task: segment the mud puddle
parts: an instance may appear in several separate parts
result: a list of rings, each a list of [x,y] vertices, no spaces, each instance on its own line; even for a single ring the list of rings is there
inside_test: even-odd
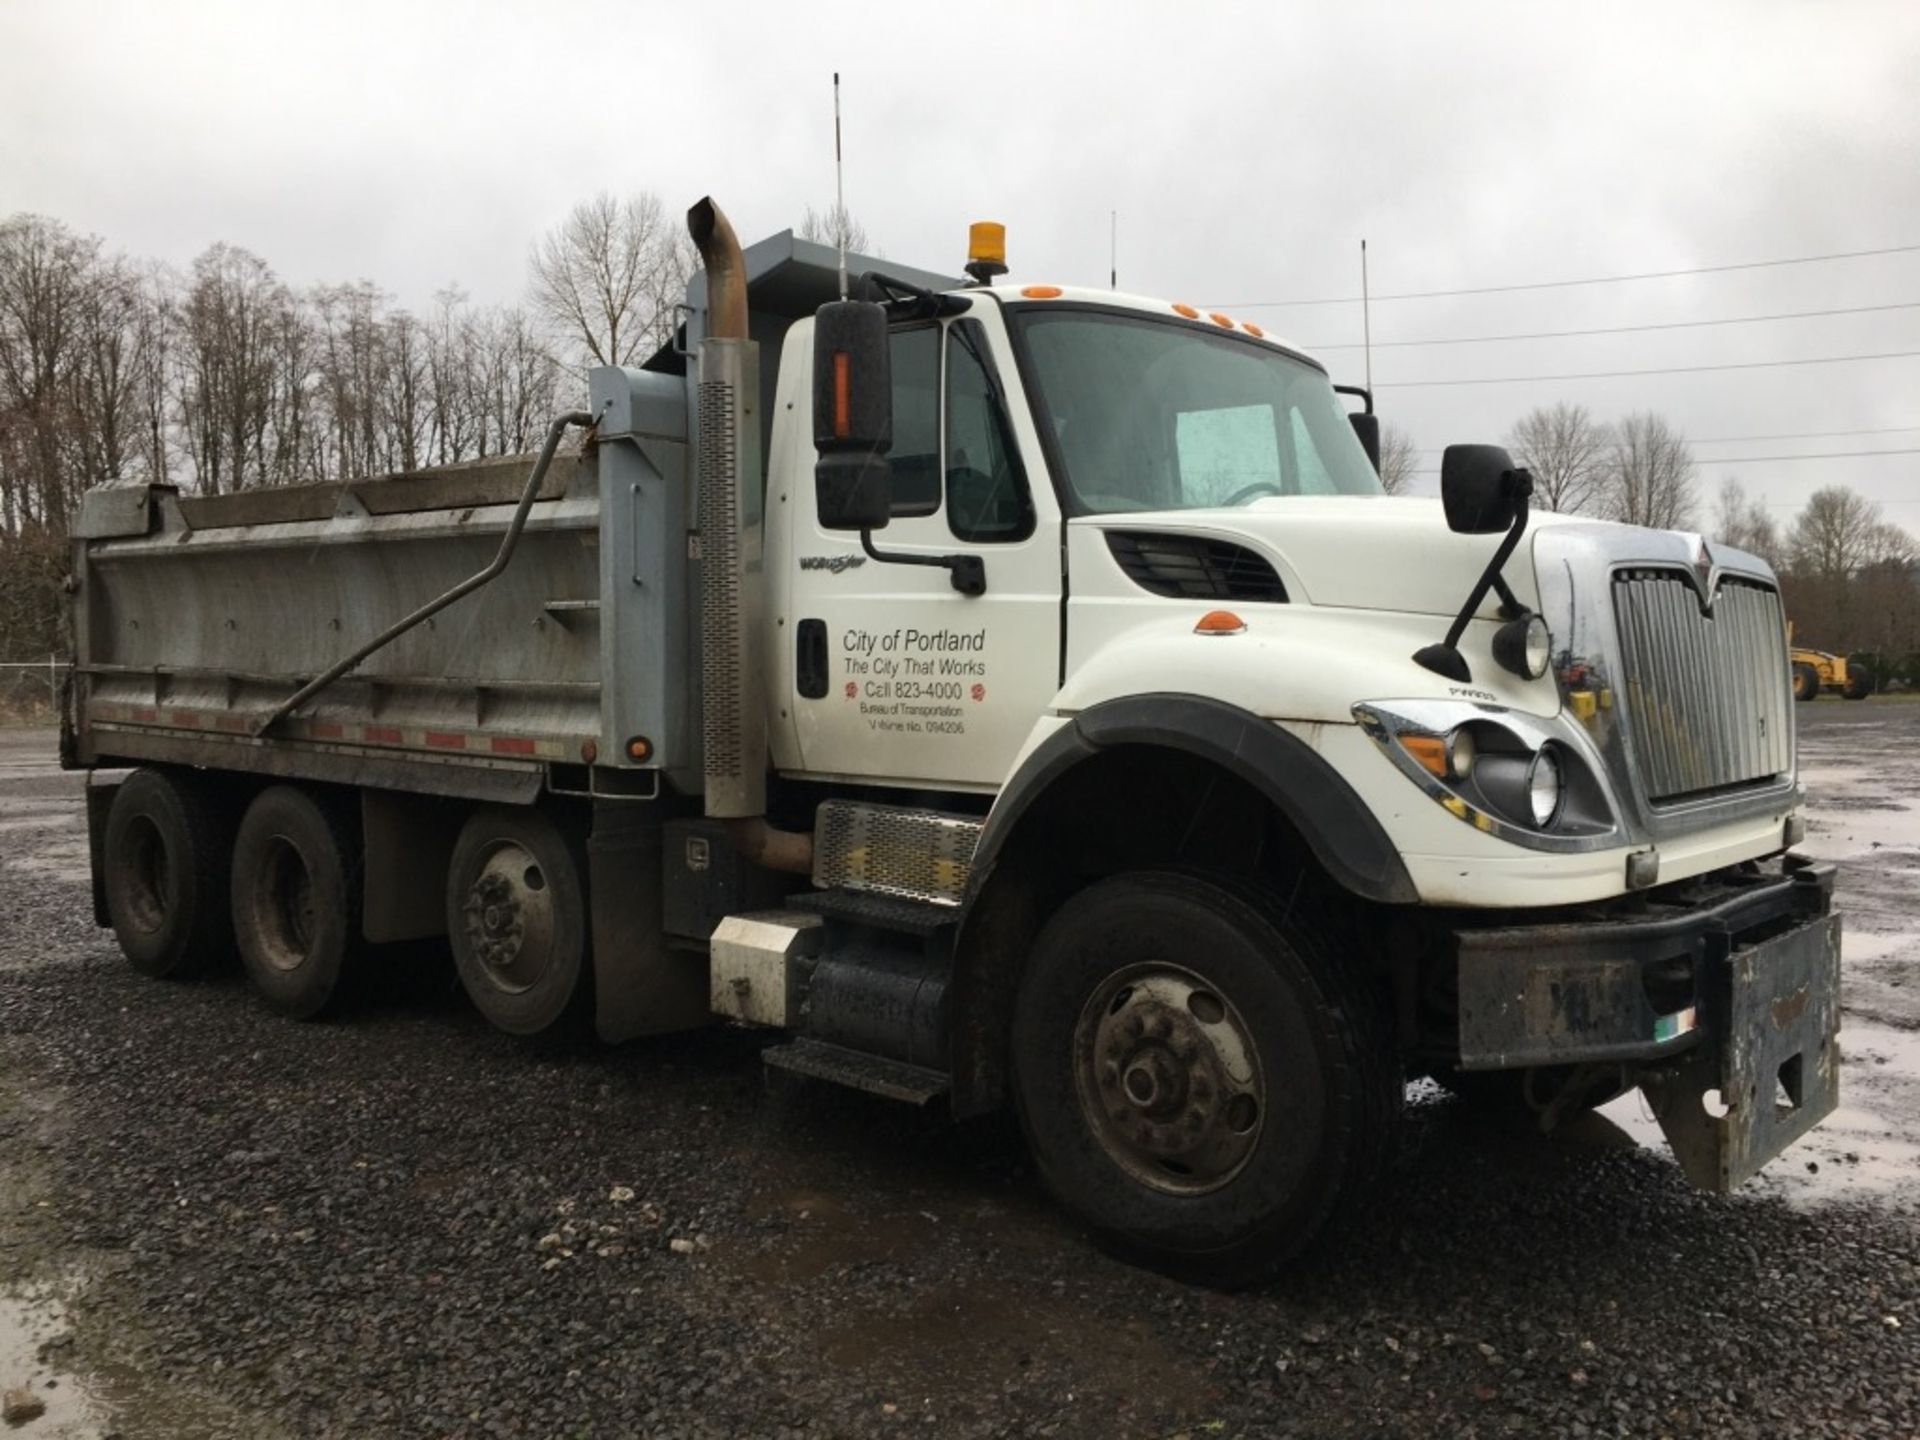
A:
[[[42,1408],[42,1413],[8,1428],[28,1440],[99,1440],[118,1431],[114,1407],[97,1387],[99,1382],[68,1367],[75,1352],[75,1340],[68,1326],[67,1301],[88,1283],[81,1272],[69,1272],[56,1280],[0,1285],[0,1388],[10,1393],[25,1389]]]
[[[1920,1076],[1920,1034],[1852,1021],[1842,1030],[1841,1102],[1837,1110],[1750,1181],[1741,1193],[1776,1196],[1803,1207],[1868,1200],[1903,1208],[1920,1207],[1920,1140],[1889,1116],[1900,1112],[1887,1102],[1903,1077]],[[1599,1149],[1631,1145],[1672,1155],[1647,1100],[1636,1090],[1565,1126],[1559,1132],[1570,1144]]]

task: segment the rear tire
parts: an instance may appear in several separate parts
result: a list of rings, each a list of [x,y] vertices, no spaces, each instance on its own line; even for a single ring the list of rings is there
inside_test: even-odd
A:
[[[102,853],[108,915],[121,950],[136,971],[153,978],[185,979],[197,976],[233,953],[227,887],[233,840],[231,816],[191,780],[153,769],[140,769],[119,786],[108,810]]]
[[[1820,678],[1816,668],[1805,662],[1795,662],[1792,667],[1793,694],[1796,701],[1806,702],[1816,699],[1820,692]]]
[[[529,808],[488,807],[475,811],[461,831],[449,868],[446,903],[448,932],[460,978],[475,1006],[496,1028],[520,1036],[538,1035],[563,1023],[583,998],[590,966],[584,865],[578,848],[546,813]]]
[[[1848,680],[1843,692],[1845,698],[1851,700],[1864,700],[1873,694],[1875,689],[1875,678],[1870,668],[1848,662]]]
[[[1053,1194],[1106,1237],[1158,1267],[1215,1285],[1240,1286],[1269,1278],[1306,1249],[1330,1218],[1378,1175],[1392,1140],[1403,1089],[1388,1036],[1387,1015],[1351,963],[1335,962],[1315,935],[1259,890],[1150,871],[1105,879],[1070,899],[1043,928],[1017,996],[1011,1049],[1016,1100],[1037,1166]]]
[[[360,947],[363,864],[358,824],[351,809],[290,786],[275,786],[258,794],[243,817],[235,843],[232,894],[234,925],[244,966],[253,987],[269,1008],[293,1019],[312,1019],[322,1014],[333,1001],[342,975]]]

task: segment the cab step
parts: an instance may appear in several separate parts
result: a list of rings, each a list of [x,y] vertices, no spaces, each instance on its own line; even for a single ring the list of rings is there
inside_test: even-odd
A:
[[[767,1066],[805,1077],[822,1080],[910,1104],[924,1105],[948,1093],[950,1079],[943,1072],[805,1037],[764,1050],[761,1057]]]
[[[841,886],[792,896],[786,903],[794,909],[818,915],[829,921],[925,941],[956,925],[961,915],[958,906]]]

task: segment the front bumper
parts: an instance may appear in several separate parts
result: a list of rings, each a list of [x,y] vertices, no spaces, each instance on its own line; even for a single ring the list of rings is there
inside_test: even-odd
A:
[[[1633,918],[1583,918],[1551,924],[1457,930],[1459,1063],[1466,1070],[1519,1069],[1540,1066],[1617,1065],[1642,1087],[1689,1181],[1722,1192],[1740,1185],[1837,1106],[1840,918],[1832,912],[1833,869],[1790,857],[1777,875],[1744,874],[1666,901],[1653,896]]]

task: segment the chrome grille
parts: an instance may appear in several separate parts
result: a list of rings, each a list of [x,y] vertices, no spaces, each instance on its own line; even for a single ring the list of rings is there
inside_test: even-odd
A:
[[[1637,569],[1617,573],[1613,584],[1631,748],[1648,800],[1671,801],[1769,780],[1791,770],[1793,755],[1791,697],[1782,607],[1777,590],[1729,576],[1719,586],[1710,615],[1703,614],[1691,577],[1671,569]]]

